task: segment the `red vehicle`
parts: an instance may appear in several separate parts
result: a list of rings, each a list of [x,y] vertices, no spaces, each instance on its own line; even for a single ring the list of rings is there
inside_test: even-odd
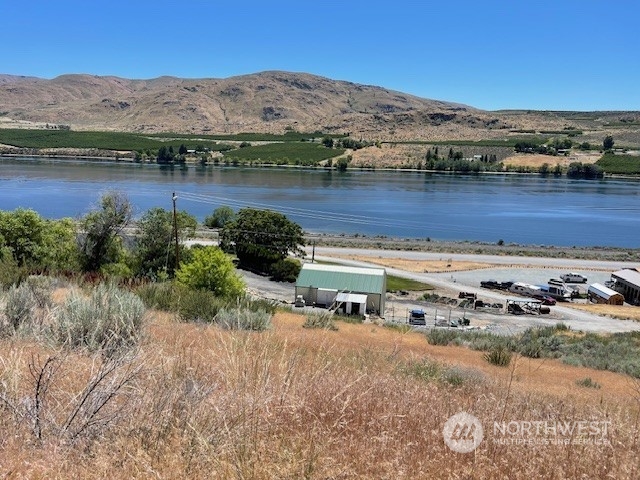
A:
[[[556,300],[550,296],[537,294],[532,297],[533,298],[540,301],[541,301],[543,305],[556,305]]]

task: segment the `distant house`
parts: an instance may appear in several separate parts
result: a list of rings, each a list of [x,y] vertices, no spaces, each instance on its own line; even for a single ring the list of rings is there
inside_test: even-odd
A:
[[[627,268],[611,273],[611,279],[613,283],[612,289],[623,295],[626,302],[635,305],[640,305],[640,272],[636,269]]]
[[[589,301],[596,303],[614,305],[623,305],[624,301],[624,298],[622,294],[603,285],[598,283],[595,283],[589,286],[587,294]]]
[[[371,313],[384,316],[386,288],[386,270],[382,268],[365,268],[344,266],[311,264],[307,263],[303,265],[296,282],[295,291],[295,299],[300,295],[304,298],[306,305],[311,305],[329,308],[335,308],[345,313],[363,315],[367,313]]]

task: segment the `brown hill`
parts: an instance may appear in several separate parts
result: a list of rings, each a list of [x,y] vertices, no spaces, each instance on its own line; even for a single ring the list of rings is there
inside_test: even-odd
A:
[[[601,141],[603,126],[615,122],[627,121],[635,141],[638,115],[624,113],[579,116],[554,112],[488,112],[459,104],[422,98],[379,87],[335,80],[304,73],[270,71],[222,79],[186,79],[164,77],[148,80],[135,80],[87,75],[64,75],[51,80],[0,74],[0,126],[59,124],[70,125],[72,129],[196,133],[283,132],[291,129],[299,131],[349,132],[354,136],[380,140],[433,140],[503,138],[520,130],[557,130],[577,128],[595,132],[594,139]]]

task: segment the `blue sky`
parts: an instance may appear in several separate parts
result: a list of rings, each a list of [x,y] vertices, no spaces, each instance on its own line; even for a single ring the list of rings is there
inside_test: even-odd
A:
[[[221,78],[270,70],[303,72],[396,90],[427,98],[458,102],[485,109],[616,110],[640,110],[640,3],[635,0],[524,0],[362,1],[198,1],[97,0],[93,1],[2,0],[0,73],[50,78],[67,73],[84,73],[141,79],[168,75],[190,78]]]

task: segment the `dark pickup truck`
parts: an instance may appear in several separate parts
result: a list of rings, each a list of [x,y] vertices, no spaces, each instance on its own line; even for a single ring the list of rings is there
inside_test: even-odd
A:
[[[490,280],[486,281],[481,281],[480,284],[481,287],[491,289],[507,290],[514,284],[511,281],[501,282],[493,280]]]
[[[423,310],[419,309],[414,309],[409,312],[409,314],[408,323],[412,325],[426,325],[426,318],[425,313]]]

